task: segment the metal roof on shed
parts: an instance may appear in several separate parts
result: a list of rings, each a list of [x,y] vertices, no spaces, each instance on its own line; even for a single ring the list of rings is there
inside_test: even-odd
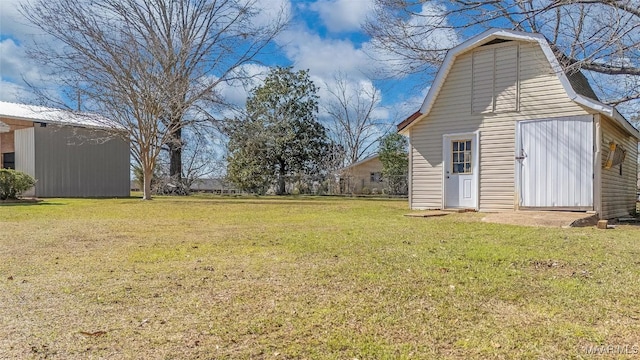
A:
[[[116,129],[120,127],[118,124],[97,114],[77,112],[32,105],[13,103],[0,101],[0,117],[13,119],[55,124],[90,128],[111,129]]]

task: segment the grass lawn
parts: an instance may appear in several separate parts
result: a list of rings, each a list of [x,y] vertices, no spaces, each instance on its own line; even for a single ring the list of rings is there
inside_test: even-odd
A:
[[[469,213],[433,218],[406,218],[406,200],[319,198],[236,198],[204,197],[160,198],[147,203],[136,199],[49,199],[39,204],[0,205],[0,358],[26,358],[247,359],[326,358],[330,359],[535,358],[597,358],[586,351],[593,345],[612,345],[634,357],[640,356],[640,227],[622,226],[610,231],[592,228],[554,229],[481,223],[482,214]]]

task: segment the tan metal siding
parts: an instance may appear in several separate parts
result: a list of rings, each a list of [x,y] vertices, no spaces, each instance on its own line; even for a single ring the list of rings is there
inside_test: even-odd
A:
[[[128,143],[119,137],[110,136],[106,131],[64,126],[57,126],[35,127],[35,173],[38,180],[36,184],[36,195],[40,197],[120,197],[129,196],[129,172],[130,156]]]
[[[472,78],[473,56],[471,52],[459,56],[453,65],[428,116],[414,125],[411,130],[412,182],[411,207],[415,209],[438,208],[442,207],[442,135],[447,134],[480,130],[480,157],[479,204],[480,210],[487,211],[512,210],[515,204],[515,135],[516,121],[588,114],[584,109],[569,99],[557,77],[553,72],[546,58],[537,44],[519,42],[519,64],[511,65],[519,69],[519,112],[511,112],[483,114],[472,113]],[[517,42],[492,46],[498,47],[518,46]]]
[[[602,182],[601,195],[601,212],[600,217],[605,219],[628,216],[635,210],[636,202],[636,193],[638,144],[636,139],[622,131],[612,120],[601,115],[602,142],[601,175]],[[622,164],[622,175],[620,175],[620,166],[614,166],[609,169],[605,169],[604,165],[609,154],[609,143],[612,141],[618,143],[627,151],[625,160]]]
[[[15,149],[15,160],[16,170],[21,171],[35,178],[35,154],[34,127],[29,128],[19,129],[14,131]],[[33,188],[23,192],[23,196],[35,196],[35,189]]]

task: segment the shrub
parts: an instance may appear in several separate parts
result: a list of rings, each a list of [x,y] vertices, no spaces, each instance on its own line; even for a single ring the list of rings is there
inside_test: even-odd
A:
[[[35,185],[36,180],[28,174],[10,169],[0,169],[0,200],[13,199],[17,199],[18,195],[29,189]]]
[[[369,195],[371,194],[371,190],[367,187],[363,187],[361,191],[361,194],[365,195]]]

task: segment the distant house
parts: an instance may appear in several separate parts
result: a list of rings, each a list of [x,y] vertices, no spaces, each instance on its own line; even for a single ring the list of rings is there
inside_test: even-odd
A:
[[[219,178],[203,178],[203,179],[195,179],[191,185],[191,191],[196,192],[203,192],[219,194],[233,194],[241,192],[233,184],[223,179]]]
[[[625,216],[635,211],[639,132],[614,108],[599,101],[581,72],[566,73],[543,35],[496,29],[492,29],[472,38],[449,51],[420,109],[397,126],[399,131],[410,138],[409,204],[414,209],[465,208],[486,211],[522,210],[533,209],[595,211],[601,219]]]
[[[372,156],[368,157],[340,170],[340,192],[344,194],[349,194],[378,193],[382,193],[384,185],[382,175],[382,164],[377,154]]]
[[[193,192],[198,192],[220,194],[234,194],[242,192],[236,188],[233,184],[221,178],[203,178],[201,179],[195,179],[192,183],[190,189]],[[135,180],[130,180],[130,187],[131,191],[141,191],[141,187],[139,181]]]
[[[76,114],[56,109],[5,102],[0,102],[0,166],[25,172],[37,180],[36,186],[24,195],[42,197],[122,197],[129,196],[130,158],[129,142],[122,137],[114,135],[108,121],[95,115],[85,114]]]

